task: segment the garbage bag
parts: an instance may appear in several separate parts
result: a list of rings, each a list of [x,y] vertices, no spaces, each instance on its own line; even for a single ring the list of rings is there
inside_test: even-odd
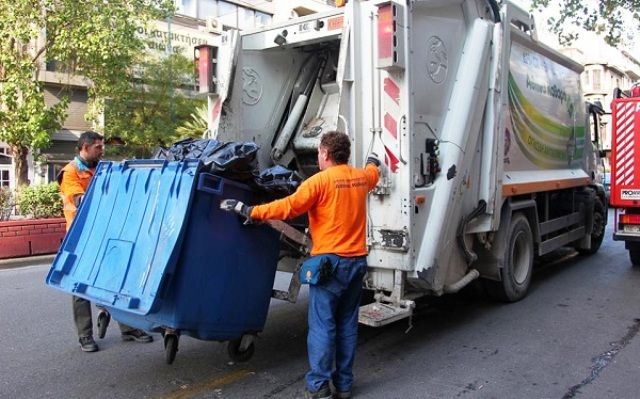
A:
[[[258,187],[259,188],[266,192],[280,196],[285,196],[295,192],[303,179],[296,172],[279,165],[277,165],[264,170],[255,178],[255,182]]]
[[[256,156],[259,148],[254,142],[228,142],[226,143],[211,139],[210,140],[200,139],[186,139],[175,143],[169,149],[159,148],[154,155],[154,159],[162,159],[170,161],[181,161],[187,159],[196,159],[202,161],[204,167],[203,171],[212,173],[239,181],[245,181],[252,180],[254,176],[258,171]]]

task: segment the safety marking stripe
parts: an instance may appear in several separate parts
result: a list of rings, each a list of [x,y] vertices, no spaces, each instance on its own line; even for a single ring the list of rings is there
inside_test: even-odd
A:
[[[399,105],[400,95],[400,90],[399,86],[390,78],[388,77],[384,79],[384,90],[387,95],[397,104]]]
[[[387,112],[384,117],[384,123],[385,127],[393,137],[395,139],[397,139],[397,121]]]

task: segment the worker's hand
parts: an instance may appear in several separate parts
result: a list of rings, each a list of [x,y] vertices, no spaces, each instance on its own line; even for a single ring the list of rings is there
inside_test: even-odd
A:
[[[377,154],[375,152],[371,152],[369,156],[366,161],[366,165],[370,163],[376,166],[376,167],[380,167],[381,163],[379,159]]]
[[[220,204],[220,209],[227,211],[234,212],[239,215],[245,218],[245,224],[249,224],[253,222],[251,218],[251,207],[247,206],[243,202],[233,199],[223,199]]]

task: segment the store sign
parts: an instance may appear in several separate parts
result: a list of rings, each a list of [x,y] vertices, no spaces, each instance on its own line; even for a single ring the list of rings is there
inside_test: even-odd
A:
[[[155,21],[150,23],[148,27],[139,27],[136,32],[145,40],[147,49],[150,55],[155,56],[167,55],[167,53],[180,54],[189,58],[193,57],[194,47],[203,44],[214,44],[219,43],[219,36],[199,30],[178,25],[174,23],[170,24],[159,21]]]

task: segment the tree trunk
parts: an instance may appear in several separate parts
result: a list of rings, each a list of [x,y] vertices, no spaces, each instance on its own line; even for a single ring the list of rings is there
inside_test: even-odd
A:
[[[29,150],[28,148],[23,146],[17,145],[18,146],[12,145],[10,146],[14,161],[15,165],[15,175],[17,188],[23,185],[29,185],[30,183],[28,179],[28,164],[27,157]]]

